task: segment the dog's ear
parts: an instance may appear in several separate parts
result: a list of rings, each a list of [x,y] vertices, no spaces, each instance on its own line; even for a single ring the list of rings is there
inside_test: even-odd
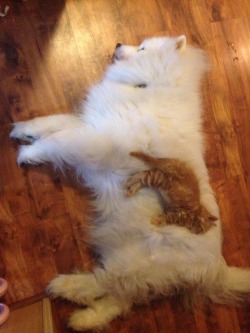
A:
[[[180,51],[184,51],[186,46],[186,36],[184,35],[182,35],[176,38],[176,49]]]

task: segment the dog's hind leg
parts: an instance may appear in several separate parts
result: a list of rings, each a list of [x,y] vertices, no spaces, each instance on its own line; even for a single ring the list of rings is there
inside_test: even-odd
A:
[[[101,329],[105,327],[111,321],[122,314],[127,311],[130,306],[126,305],[126,307],[111,295],[108,295],[94,302],[92,308],[89,307],[85,309],[75,311],[70,317],[68,325],[72,328],[77,331],[84,331],[96,329]]]
[[[77,303],[80,305],[88,305],[87,309],[76,310],[71,316],[68,325],[77,331],[83,331],[91,329],[99,329],[107,325],[112,320],[123,313],[127,311],[130,306],[128,303],[124,304],[111,295],[106,294],[104,289],[100,285],[96,279],[95,275],[91,273],[64,275],[60,275],[53,280],[51,282],[47,288],[47,292],[51,298],[61,297],[73,302]]]
[[[33,142],[38,139],[46,136],[52,133],[63,130],[78,127],[81,125],[81,120],[76,116],[68,114],[61,114],[59,115],[53,115],[35,118],[27,121],[17,122],[13,124],[13,128],[10,134],[11,138],[19,139],[30,142]]]
[[[51,281],[47,288],[47,292],[49,296],[53,299],[59,297],[61,297],[73,302],[77,303],[81,305],[91,305],[93,301],[97,298],[102,297],[105,293],[102,287],[98,283],[93,273],[80,273],[78,274],[60,275]]]

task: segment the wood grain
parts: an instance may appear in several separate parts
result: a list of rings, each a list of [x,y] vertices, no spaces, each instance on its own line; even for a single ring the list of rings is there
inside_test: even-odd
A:
[[[12,122],[25,120],[35,116],[71,112],[78,108],[90,85],[100,80],[109,61],[116,43],[137,43],[147,36],[187,34],[188,42],[206,49],[212,67],[203,83],[204,115],[204,133],[206,140],[206,159],[213,188],[216,194],[223,222],[224,241],[223,252],[229,264],[250,266],[250,151],[250,2],[246,0],[113,0],[88,0],[18,1],[0,0],[0,7],[7,4],[11,7],[6,17],[0,17],[0,241],[0,274],[8,279],[10,287],[4,301],[13,307],[25,304],[25,300],[42,295],[47,284],[57,273],[68,273],[75,269],[91,269],[93,262],[91,251],[83,241],[84,228],[88,223],[88,217],[91,213],[88,190],[78,187],[73,177],[53,172],[49,166],[18,168],[16,164],[17,144],[8,138]],[[178,299],[156,301],[149,307],[138,307],[127,318],[114,321],[104,332],[179,332],[237,332],[250,333],[250,303],[239,309],[217,306],[209,306],[205,309],[192,313],[184,312]],[[53,312],[59,316],[57,322],[58,332],[68,332],[65,319],[72,305],[57,301],[53,305]]]
[[[42,300],[33,302],[30,304],[24,304],[23,306],[16,309],[12,309],[10,316],[6,322],[0,327],[0,333],[12,333],[18,330],[18,332],[23,333],[31,332],[40,333],[60,333],[53,322],[52,316],[51,301],[47,298],[43,298]]]
[[[0,333],[12,333],[17,331],[21,333],[34,332],[39,333],[43,333],[43,305],[42,301],[23,307],[15,310],[10,313],[10,316],[3,326],[0,326]]]

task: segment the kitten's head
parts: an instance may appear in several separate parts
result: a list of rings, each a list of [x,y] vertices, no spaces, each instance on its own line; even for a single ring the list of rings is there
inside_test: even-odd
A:
[[[209,230],[212,226],[216,226],[215,220],[216,222],[218,219],[218,218],[211,214],[209,212],[206,208],[202,206],[200,210],[200,213],[197,218],[198,220],[196,233],[204,233]]]

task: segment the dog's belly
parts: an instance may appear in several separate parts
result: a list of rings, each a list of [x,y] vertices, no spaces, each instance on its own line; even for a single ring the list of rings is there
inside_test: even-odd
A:
[[[123,269],[130,266],[130,262],[135,254],[145,266],[153,264],[159,267],[172,265],[176,262],[183,267],[203,261],[207,263],[213,261],[215,257],[220,255],[221,243],[219,226],[201,236],[192,235],[189,231],[177,226],[167,226],[161,227],[153,226],[150,222],[153,215],[161,212],[161,205],[156,195],[151,191],[143,190],[132,198],[125,198],[123,194],[123,182],[132,174],[142,169],[142,164],[128,156],[131,151],[141,150],[157,157],[174,157],[188,162],[202,183],[201,193],[204,203],[214,215],[219,213],[210,188],[202,152],[202,137],[200,132],[199,109],[199,102],[180,98],[178,94],[169,97],[167,91],[145,95],[145,90],[133,90],[105,82],[93,88],[82,119],[109,137],[113,147],[105,157],[105,161],[100,161],[100,165],[105,166],[107,173],[112,173],[121,178],[112,183],[114,179],[102,178],[103,174],[89,175],[87,182],[102,199],[95,202],[96,207],[100,217],[92,232],[93,245],[99,249],[106,268],[112,262],[118,262],[124,265]],[[103,187],[108,186],[108,191]]]
[[[166,267],[171,267],[175,264],[184,269],[196,264],[215,265],[221,250],[221,242],[219,225],[203,235],[196,235],[192,234],[185,228],[178,226],[165,226],[161,227],[151,224],[152,217],[162,211],[159,199],[155,192],[151,190],[143,189],[134,197],[128,198],[116,196],[116,203],[110,206],[110,199],[102,206],[100,212],[101,218],[95,225],[92,231],[93,245],[98,249],[102,256],[102,261],[105,267],[109,266],[114,262],[118,262],[122,270],[133,269],[129,263],[133,261],[136,255],[138,263],[138,270],[142,270],[153,265],[159,268],[162,266]],[[108,205],[110,209],[109,212],[101,210]]]

